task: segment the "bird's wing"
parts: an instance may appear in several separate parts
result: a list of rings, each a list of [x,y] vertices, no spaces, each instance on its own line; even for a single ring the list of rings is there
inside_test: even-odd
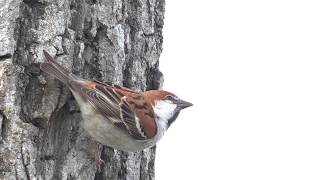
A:
[[[78,86],[78,88],[73,88],[92,103],[93,107],[109,120],[117,127],[129,133],[134,139],[141,140],[152,138],[156,133],[156,123],[155,123],[153,110],[150,104],[145,101],[142,94],[123,87],[117,86],[107,83],[103,83],[96,81],[85,81],[82,83],[74,83],[73,87]]]
[[[134,115],[135,115],[136,125],[138,130],[143,134],[145,139],[147,139],[151,138],[155,136],[157,132],[157,126],[155,121],[155,117],[153,109],[150,103],[146,101],[142,93],[138,93],[136,92],[132,93],[130,89],[128,92],[126,87],[125,89],[119,88],[115,88],[115,91],[122,96],[123,104],[124,106],[120,109],[124,110],[122,113],[124,121],[126,118],[126,108],[129,108]]]

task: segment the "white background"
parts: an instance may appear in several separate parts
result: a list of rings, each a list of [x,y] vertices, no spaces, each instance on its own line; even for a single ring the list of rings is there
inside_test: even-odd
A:
[[[172,125],[166,135],[158,144],[156,162],[156,180],[201,180],[205,179],[222,180],[228,179],[233,180],[286,180],[320,180],[320,1],[298,0],[267,0],[263,1],[253,0],[223,0],[219,1],[201,0],[166,0],[163,52],[160,59],[160,68],[165,76],[164,89],[174,92],[180,97],[193,103],[193,107],[183,110],[176,122]]]

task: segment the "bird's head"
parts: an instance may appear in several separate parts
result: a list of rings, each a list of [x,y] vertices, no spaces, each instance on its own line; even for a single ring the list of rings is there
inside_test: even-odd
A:
[[[167,124],[167,128],[173,123],[178,116],[181,110],[191,106],[193,105],[192,103],[185,101],[181,99],[173,93],[161,90],[149,90],[151,91],[146,91],[144,94],[145,98],[152,104],[154,112],[158,120],[163,121]]]

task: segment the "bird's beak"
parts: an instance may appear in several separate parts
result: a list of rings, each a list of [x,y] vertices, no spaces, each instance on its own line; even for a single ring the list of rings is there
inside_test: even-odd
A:
[[[193,106],[193,104],[189,102],[179,99],[176,103],[178,107],[180,107],[182,109],[192,106]]]

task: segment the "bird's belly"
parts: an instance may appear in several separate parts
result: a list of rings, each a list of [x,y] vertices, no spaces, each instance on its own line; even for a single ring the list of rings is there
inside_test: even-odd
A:
[[[134,139],[126,132],[113,125],[110,121],[101,115],[94,112],[88,113],[84,113],[82,112],[83,119],[82,123],[82,127],[95,139],[100,143],[104,145],[107,145],[116,149],[126,151],[139,151],[154,145],[156,143],[152,143],[152,139],[151,141],[143,140],[136,140]],[[88,109],[85,110],[88,111]],[[94,111],[93,108],[92,111]]]
[[[83,119],[82,123],[82,127],[87,131],[87,133],[100,143],[114,148],[116,149],[130,152],[135,151],[139,151],[152,146],[156,143],[157,139],[142,140],[138,140],[134,139],[126,132],[113,125],[110,120],[107,119],[103,116],[97,113],[90,103],[84,103],[81,97],[73,91],[73,93],[79,105]]]

